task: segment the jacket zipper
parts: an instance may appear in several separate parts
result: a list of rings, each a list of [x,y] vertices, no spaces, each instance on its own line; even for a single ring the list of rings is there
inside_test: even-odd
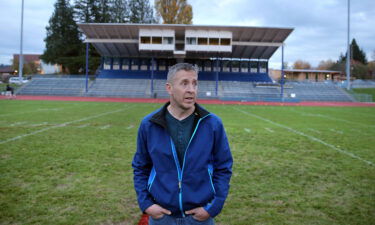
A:
[[[185,151],[183,162],[182,169],[181,169],[174,144],[172,138],[170,138],[170,139],[172,150],[173,155],[177,169],[178,174],[178,178],[179,196],[179,204],[182,217],[185,217],[185,214],[183,209],[182,200],[182,182],[183,174],[185,163],[185,159],[187,151],[189,148],[191,142],[198,128],[201,121],[205,118],[211,114],[207,114],[207,115],[199,119],[192,135],[190,139],[187,147]]]

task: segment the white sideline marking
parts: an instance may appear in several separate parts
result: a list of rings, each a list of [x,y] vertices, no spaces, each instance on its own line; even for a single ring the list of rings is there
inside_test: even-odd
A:
[[[332,129],[329,130],[333,132],[335,133],[342,134],[343,134],[343,131]]]
[[[107,129],[111,126],[109,125],[105,125],[101,127],[99,128],[101,129]]]
[[[126,108],[117,110],[103,113],[76,120],[63,123],[64,124],[57,124],[57,125],[41,129],[30,133],[17,136],[3,141],[0,141],[0,144],[9,143],[7,142],[13,141],[26,137],[40,133],[52,129],[66,126],[71,124],[74,123],[85,121],[87,120],[96,118],[110,114],[111,114],[123,111],[133,107],[128,107]]]
[[[266,127],[265,129],[271,133],[275,133],[274,132],[272,129]]]
[[[317,130],[312,128],[308,128],[308,130],[309,130],[316,133],[321,134],[321,132]]]
[[[244,131],[248,133],[252,132],[251,131],[249,128],[244,128]]]
[[[344,122],[345,123],[358,125],[368,127],[375,127],[374,125],[368,125],[360,123],[350,121],[343,119],[336,118],[329,116],[321,114],[310,113],[300,112],[296,110],[292,109],[289,109],[292,111],[300,114],[301,115],[306,116],[310,116],[324,118],[336,121]]]
[[[22,121],[24,122],[18,122],[8,125],[12,127],[24,124],[26,124],[26,122]]]
[[[79,126],[76,127],[78,128],[84,128],[90,125],[90,123],[86,124],[83,124]]]
[[[375,164],[372,162],[364,159],[352,153],[338,148],[333,145],[327,143],[319,139],[312,136],[306,134],[302,132],[298,131],[286,126],[272,121],[254,114],[244,111],[238,108],[233,108],[236,110],[245,114],[256,118],[267,122],[279,127],[281,127],[299,135],[309,138],[309,139],[322,144],[328,147],[341,153],[351,157],[359,160],[368,164],[372,166],[375,166]]]
[[[0,118],[2,116],[17,115],[29,113],[44,111],[57,111],[68,108],[70,107],[66,107],[64,108],[50,108],[52,109],[47,108],[43,109],[42,107],[42,109],[38,109],[30,111],[26,111],[13,113],[4,114],[0,114]]]
[[[134,126],[135,125],[131,125],[126,128],[128,130],[133,128]]]
[[[49,122],[44,122],[42,123],[36,124],[32,124],[29,126],[33,127],[45,125],[49,124],[47,123]]]

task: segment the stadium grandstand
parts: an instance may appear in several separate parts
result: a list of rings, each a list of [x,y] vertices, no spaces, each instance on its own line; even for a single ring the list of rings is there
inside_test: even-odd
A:
[[[168,98],[164,87],[169,67],[179,62],[187,62],[199,66],[199,98],[212,98],[226,100],[257,101],[355,101],[351,96],[333,84],[322,84],[310,85],[298,83],[282,83],[275,83],[270,76],[268,63],[273,54],[283,45],[286,39],[292,32],[293,28],[247,27],[241,26],[220,26],[165,24],[117,24],[95,23],[83,23],[78,25],[86,37],[85,42],[94,46],[102,58],[100,67],[94,79],[88,79],[88,76],[57,76],[38,76],[18,90],[18,94],[31,95],[57,95],[80,96],[119,97],[152,98]]]

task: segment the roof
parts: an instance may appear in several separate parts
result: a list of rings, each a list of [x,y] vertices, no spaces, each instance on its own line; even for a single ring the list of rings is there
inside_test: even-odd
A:
[[[26,63],[40,61],[40,58],[38,58],[42,55],[38,54],[23,54],[24,63]],[[18,61],[19,59],[19,54],[14,54],[13,57],[13,59]]]
[[[326,70],[310,69],[284,69],[284,72],[292,72],[301,73],[305,72],[312,73],[341,73],[341,71]]]
[[[102,56],[123,57],[173,57],[173,51],[139,51],[138,42],[140,29],[174,29],[176,38],[184,39],[186,30],[197,30],[230,31],[232,34],[232,52],[186,52],[186,58],[205,58],[216,57],[239,58],[262,59],[269,59],[284,42],[293,30],[293,28],[252,27],[236,26],[220,26],[198,25],[168,24],[131,24],[109,23],[82,23],[77,24],[86,36],[86,42],[92,43]]]

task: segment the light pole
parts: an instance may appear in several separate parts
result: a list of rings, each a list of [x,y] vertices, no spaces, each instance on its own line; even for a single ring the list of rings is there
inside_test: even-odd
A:
[[[19,64],[19,77],[21,80],[23,73],[23,22],[24,6],[24,0],[22,0],[21,18],[21,30],[20,47]]]
[[[346,70],[347,86],[347,90],[350,90],[350,70],[351,52],[349,39],[350,37],[350,0],[348,0],[348,22],[347,27],[348,25],[347,36],[347,47],[346,64]]]

